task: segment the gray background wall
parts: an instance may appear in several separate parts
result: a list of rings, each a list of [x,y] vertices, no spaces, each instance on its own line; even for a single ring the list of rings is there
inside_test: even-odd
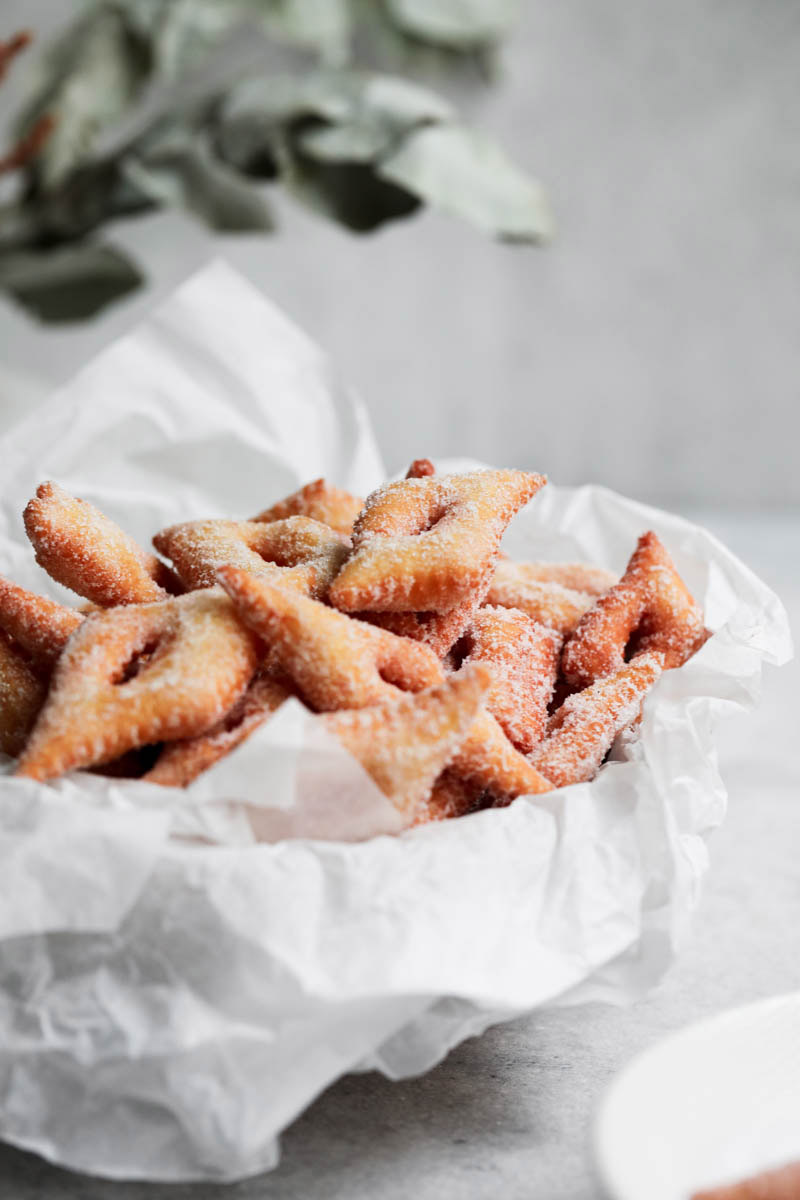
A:
[[[394,468],[416,455],[462,454],[544,470],[561,483],[598,481],[641,498],[674,505],[786,506],[800,503],[797,445],[800,428],[800,5],[792,0],[521,0],[518,33],[507,46],[503,80],[468,103],[473,122],[491,131],[548,187],[559,226],[557,242],[547,251],[499,246],[458,222],[429,213],[360,240],[285,202],[279,204],[282,229],[276,238],[213,238],[187,218],[171,213],[121,225],[112,234],[144,263],[153,286],[92,324],[45,331],[0,299],[0,408],[3,423],[74,372],[92,353],[126,329],[183,277],[214,254],[227,256],[326,347],[367,400],[388,462]],[[2,0],[2,25],[49,31],[70,13],[60,0]],[[25,74],[20,64],[2,98],[10,112]]]

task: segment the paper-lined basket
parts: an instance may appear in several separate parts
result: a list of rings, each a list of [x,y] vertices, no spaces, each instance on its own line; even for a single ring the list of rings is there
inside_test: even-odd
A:
[[[628,1003],[664,973],[696,904],[707,859],[705,836],[724,816],[725,791],[716,768],[713,734],[718,715],[756,702],[762,663],[784,661],[791,651],[785,615],[775,596],[712,536],[684,521],[591,486],[570,491],[550,484],[513,523],[503,547],[512,557],[589,561],[621,571],[640,532],[655,529],[703,608],[714,636],[687,665],[662,677],[647,701],[638,737],[622,739],[596,781],[396,836],[368,834],[392,826],[389,807],[354,760],[326,737],[298,702],[290,702],[244,746],[185,793],[78,773],[49,786],[0,777],[0,1136],[66,1165],[114,1177],[233,1179],[276,1164],[279,1133],[321,1089],[346,1071],[370,1066],[396,1078],[429,1068],[465,1037],[537,1005],[596,999]],[[149,321],[106,351],[30,419],[1,438],[0,571],[37,590],[48,589],[25,541],[19,512],[39,481],[49,477],[98,505],[143,543],[161,526],[194,516],[247,515],[317,475],[364,495],[385,475],[363,410],[336,378],[324,356],[284,316],[227,267],[217,263],[193,278]],[[355,841],[323,840],[341,828]]]

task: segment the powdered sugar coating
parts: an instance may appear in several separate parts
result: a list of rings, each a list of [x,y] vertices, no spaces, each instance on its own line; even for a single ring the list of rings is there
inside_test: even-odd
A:
[[[38,554],[65,583],[73,570],[81,593],[104,605],[113,592],[120,606],[83,615],[0,580],[0,736],[4,713],[33,714],[42,700],[42,680],[58,662],[52,687],[22,756],[19,773],[42,779],[77,766],[115,762],[138,746],[168,743],[147,779],[182,786],[240,742],[293,690],[329,720],[387,793],[417,821],[452,816],[592,776],[617,730],[637,715],[647,672],[683,662],[706,637],[700,613],[655,534],[644,534],[622,580],[586,563],[517,563],[497,555],[508,519],[545,481],[520,471],[482,471],[438,478],[429,460],[415,460],[406,479],[374,491],[356,517],[353,548],[346,534],[360,500],[317,479],[251,521],[192,521],[163,531],[153,540],[175,563],[191,595],[122,607],[139,585],[164,597],[157,575],[173,590],[182,584],[97,510],[48,483],[25,513]],[[542,738],[550,697],[583,687],[560,705]],[[597,670],[613,675],[608,688],[588,686]],[[489,685],[488,707],[474,698],[478,678],[482,697]],[[572,633],[563,655],[558,655],[562,632]],[[215,584],[218,572],[237,609]],[[472,718],[460,725],[470,695]]]
[[[682,665],[699,647],[705,637],[702,612],[686,588],[665,548],[653,531],[642,534],[621,580],[588,610],[565,645],[562,657],[562,668],[568,681],[582,688],[618,670],[625,661],[626,647],[636,654],[650,650],[664,654],[664,666],[668,669]]]
[[[460,779],[491,794],[496,804],[506,804],[519,795],[538,794],[552,790],[552,783],[514,747],[495,718],[484,710],[476,719],[461,747],[453,758],[452,769]],[[450,678],[456,678],[465,670],[472,670],[483,664],[472,663]]]
[[[493,564],[490,564],[481,580],[469,596],[454,608],[445,613],[417,612],[358,613],[353,615],[375,624],[401,637],[418,641],[429,647],[441,658],[446,655],[465,631],[485,598],[493,574]]]
[[[488,711],[494,716],[513,745],[523,753],[529,753],[543,737],[547,721],[547,712],[557,675],[562,638],[554,631],[536,622],[519,610],[484,605],[477,613],[457,648],[464,656],[463,663],[480,661],[492,666],[494,680],[487,704]]]
[[[68,638],[83,620],[83,615],[43,596],[37,595],[0,576],[0,628],[15,642],[24,649],[40,672],[49,673],[61,653]]]
[[[46,685],[34,672],[21,650],[0,630],[0,752],[15,757],[23,747],[43,702],[46,692]]]
[[[48,697],[17,767],[17,775],[43,780],[75,768],[109,761],[138,746],[195,736],[213,726],[238,699],[255,671],[259,650],[255,636],[241,624],[228,597],[218,588],[152,604],[123,606],[87,617],[71,636],[57,664]],[[141,669],[131,679],[125,672],[137,655],[146,655]]]
[[[345,611],[447,613],[471,597],[496,557],[502,535],[511,517],[547,482],[542,476],[513,470],[504,471],[478,471],[460,475],[420,477],[385,484],[370,495],[354,527],[353,552],[330,589],[331,603]]]
[[[345,559],[350,547],[350,539],[317,521],[301,516],[295,516],[269,523],[236,521],[218,519],[188,522],[161,530],[153,539],[156,548],[170,559],[187,588],[214,587],[220,567],[233,565],[280,585],[313,595],[323,595]]]
[[[259,635],[294,682],[305,702],[318,711],[333,711],[346,708],[357,708],[399,698],[403,691],[417,691],[442,681],[445,673],[435,654],[427,647],[358,621],[306,596],[269,585],[267,581],[231,566],[219,571],[219,580],[233,601],[241,618]]]
[[[53,579],[101,607],[160,600],[167,594],[157,581],[167,569],[156,557],[140,548],[132,538],[89,502],[74,497],[53,482],[45,482],[37,488],[36,497],[29,502],[23,515],[26,532],[35,550],[36,560]]]
[[[164,747],[155,764],[142,778],[147,781],[164,786],[184,787],[246,740],[252,733],[269,719],[292,693],[287,681],[271,674],[266,670],[259,670],[242,696],[217,724],[205,733],[189,739],[171,742]]]
[[[649,652],[641,655],[614,674],[598,681],[590,687],[567,698],[551,719],[548,736],[531,757],[532,763],[559,787],[590,780],[594,777],[615,736],[638,717],[644,697],[661,673],[663,662],[662,654]]]
[[[322,717],[327,729],[359,760],[378,786],[396,807],[413,818],[425,803],[436,779],[450,760],[480,711],[491,683],[490,671],[479,664],[475,664],[420,693],[407,694],[392,702],[355,710],[346,710]]]
[[[593,604],[594,598],[590,593],[576,591],[557,582],[518,578],[510,569],[516,564],[509,564],[509,560],[502,560],[498,564],[493,578],[486,593],[486,604],[517,609],[524,612],[537,622],[554,630],[563,636],[572,632],[577,626],[583,615]]]
[[[497,564],[496,579],[510,583],[555,583],[571,591],[575,591],[594,596],[602,595],[618,581],[618,576],[605,568],[583,563],[522,562],[501,557]]]
[[[307,517],[322,523],[343,534],[350,535],[355,521],[363,506],[364,500],[330,484],[320,477],[264,510],[251,520],[258,522],[271,522],[297,515]]]

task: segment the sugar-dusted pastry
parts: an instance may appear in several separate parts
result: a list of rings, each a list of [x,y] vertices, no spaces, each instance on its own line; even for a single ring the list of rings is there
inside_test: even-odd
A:
[[[538,794],[552,790],[553,784],[546,776],[512,745],[497,721],[488,711],[483,711],[478,717],[452,761],[451,770],[463,781],[489,793],[496,804],[504,804],[521,795]],[[465,670],[470,670],[480,665],[489,670],[484,664],[472,663],[450,677],[455,678]]]
[[[292,692],[286,681],[262,669],[256,674],[245,692],[224,717],[208,731],[191,738],[166,743],[153,767],[141,777],[146,781],[172,787],[186,787],[198,776],[223,758],[244,741],[277,711]]]
[[[486,592],[485,603],[489,605],[518,609],[539,623],[549,627],[563,635],[571,633],[577,626],[582,616],[594,604],[594,596],[589,592],[578,591],[553,580],[541,580],[519,576],[514,569],[518,565],[507,560],[500,560]]]
[[[23,652],[0,630],[0,752],[16,758],[24,745],[44,700],[47,686],[34,671]]]
[[[172,561],[178,574],[188,588],[199,588],[214,586],[219,568],[228,565],[236,566],[281,585],[317,596],[323,595],[349,552],[350,540],[321,522],[302,516],[293,516],[272,522],[223,520],[219,519],[194,521],[170,527],[156,534],[153,540],[157,549]]]
[[[113,610],[88,616],[71,636],[57,664],[47,699],[18,764],[16,774],[42,781],[79,767],[110,761],[139,746],[195,736],[208,730],[233,706],[247,686],[258,664],[259,648],[256,638],[239,620],[230,601],[220,588],[196,592],[150,604],[119,606]]]
[[[536,622],[519,610],[484,605],[476,614],[456,648],[464,663],[475,661],[485,662],[493,668],[494,680],[486,708],[496,719],[509,739],[518,750],[528,754],[541,740],[547,727],[548,709],[558,672],[561,638],[555,631]]]
[[[543,476],[508,469],[504,471],[477,471],[461,475],[420,477],[387,484],[371,494],[354,526],[353,552],[330,589],[331,603],[346,611],[446,613],[471,598],[486,580],[486,573],[496,557],[502,536],[510,519],[546,482]]]
[[[482,581],[478,584],[473,593],[454,608],[445,613],[425,612],[361,612],[352,615],[406,639],[418,641],[430,648],[438,657],[443,658],[451,649],[467,627],[479,609],[484,597],[492,571],[490,566]]]
[[[428,797],[418,811],[416,823],[423,824],[432,821],[447,820],[467,815],[484,807],[493,806],[494,800],[480,784],[469,782],[455,770],[446,767],[434,784]]]
[[[377,785],[394,805],[413,820],[424,806],[435,781],[451,759],[481,710],[491,683],[491,672],[482,664],[473,664],[437,685],[418,693],[410,693],[379,705],[327,714],[320,718],[328,729],[361,763]]]
[[[666,670],[682,665],[706,639],[702,612],[681,579],[670,556],[654,532],[648,532],[641,536],[624,574],[617,584],[597,600],[585,614],[564,647],[561,666],[568,681],[575,686],[584,687],[618,670],[625,661],[626,652],[637,654],[651,650],[663,654]]]
[[[253,520],[259,522],[272,522],[292,516],[305,516],[327,525],[340,533],[350,535],[355,520],[364,505],[362,499],[330,484],[320,477],[259,513]]]
[[[0,628],[27,653],[32,661],[41,672],[48,672],[58,659],[69,636],[85,618],[79,611],[66,607],[48,598],[29,591],[0,576]]]
[[[218,579],[233,600],[239,614],[261,638],[296,685],[302,698],[318,712],[360,707],[399,697],[400,691],[417,691],[442,681],[445,674],[435,654],[426,647],[351,618],[308,597],[277,587],[236,567],[221,568]]]
[[[53,579],[101,607],[163,599],[170,584],[170,572],[160,560],[137,545],[135,541],[92,504],[72,496],[57,484],[46,481],[38,487],[35,498],[28,503],[23,515],[26,532],[34,548],[37,561]]]
[[[500,582],[525,584],[526,583],[556,583],[567,589],[594,596],[602,595],[618,581],[618,576],[605,568],[583,563],[522,562],[501,557],[497,564],[496,579]]]
[[[551,717],[547,737],[531,755],[531,762],[558,787],[590,780],[594,777],[616,735],[639,717],[644,697],[661,674],[664,654],[650,651],[642,654],[612,675],[601,678],[589,688],[569,696]]]

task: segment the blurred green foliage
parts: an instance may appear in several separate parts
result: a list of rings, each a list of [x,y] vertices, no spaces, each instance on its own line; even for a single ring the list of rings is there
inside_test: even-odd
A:
[[[96,230],[110,220],[168,206],[186,209],[217,231],[265,231],[275,228],[264,181],[280,184],[303,202],[354,231],[365,232],[428,204],[460,216],[498,238],[540,243],[550,235],[550,212],[539,185],[514,166],[490,140],[463,125],[450,103],[412,78],[420,73],[469,71],[485,81],[493,78],[497,47],[512,25],[514,0],[103,0],[92,4],[40,57],[28,102],[14,124],[21,140],[47,120],[47,138],[21,170],[18,194],[0,208],[0,287],[44,321],[83,319],[142,283],[142,271],[117,248],[96,239]],[[164,102],[142,122],[135,119],[148,90],[198,74],[227,36],[242,24],[283,47],[293,66],[203,90],[189,102]]]

